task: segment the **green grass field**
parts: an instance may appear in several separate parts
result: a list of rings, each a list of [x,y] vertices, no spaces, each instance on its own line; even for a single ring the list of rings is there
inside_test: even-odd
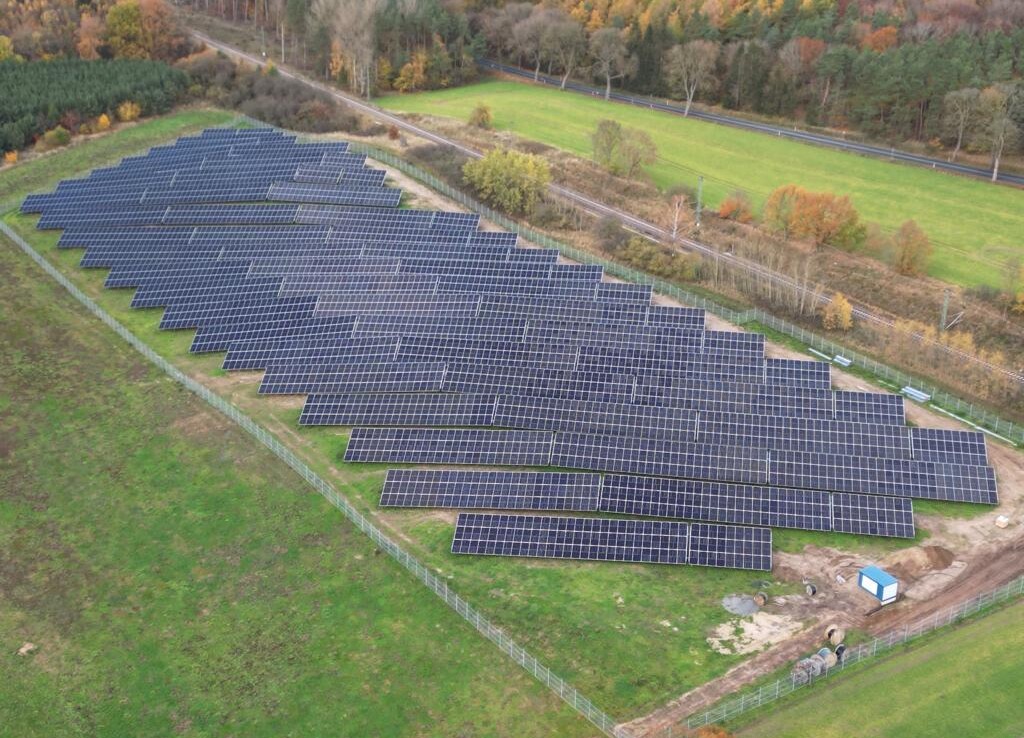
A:
[[[724,672],[741,658],[714,653],[705,641],[709,629],[727,618],[719,603],[724,594],[760,590],[762,575],[737,571],[456,557],[449,553],[453,514],[430,511],[381,511],[377,506],[384,470],[381,466],[341,464],[348,433],[345,429],[297,427],[300,402],[258,396],[256,375],[227,374],[220,369],[221,355],[189,356],[190,331],[159,332],[160,310],[130,310],[131,290],[103,290],[104,270],[79,270],[80,250],[56,250],[57,233],[34,231],[34,219],[10,214],[6,219],[84,290],[156,350],[224,395],[296,449],[317,471],[332,479],[359,508],[395,533],[425,564],[449,577],[451,585],[554,669],[617,718],[634,717]],[[289,570],[275,573],[288,578],[278,591],[312,591],[289,604],[310,619],[296,634],[309,649],[325,648],[343,659],[368,660],[388,685],[406,677],[382,663],[411,658],[408,680],[417,680],[424,648],[440,648],[416,625],[396,622],[407,611],[419,623],[421,614],[441,629],[438,642],[458,653],[472,653],[482,671],[471,676],[457,668],[449,681],[446,662],[439,668],[437,689],[410,703],[413,711],[437,697],[437,734],[458,732],[439,692],[450,692],[473,726],[468,735],[505,735],[497,726],[520,708],[538,711],[535,734],[574,735],[581,729],[536,692],[509,695],[501,709],[488,707],[494,693],[480,694],[481,704],[471,709],[460,686],[461,679],[491,683],[511,680],[496,650],[481,640],[478,646],[455,637],[454,615],[433,609],[431,595],[392,594],[405,584],[375,578],[318,551],[308,549],[301,536],[289,545]],[[70,386],[69,397],[88,396],[77,431],[91,422],[87,439],[64,438],[60,418],[35,420],[41,435],[27,454],[21,472],[32,495],[73,488],[78,473],[46,468],[46,443],[61,450],[74,440],[69,459],[89,458],[95,439],[112,438],[100,456],[79,464],[90,483],[90,500],[115,486],[112,495],[146,511],[158,489],[160,500],[178,492],[172,481],[183,469],[229,457],[218,431],[181,446],[173,421],[159,415],[135,418],[96,404],[90,389],[118,373],[107,366],[108,347],[81,346],[75,359],[64,359],[55,345],[48,356],[30,360],[38,391],[31,395],[32,381],[24,381],[27,399],[5,413],[3,422],[21,427],[52,387]],[[160,556],[132,534],[115,537],[77,507],[60,513],[55,524],[76,541],[105,540],[103,574],[120,582],[119,565],[147,576],[145,587],[156,591],[187,586],[165,582],[161,570],[145,568]],[[216,527],[205,530],[206,540],[177,531],[159,538],[186,557],[200,545],[232,548],[234,561],[261,562],[287,521],[267,514],[267,505],[248,516],[234,506],[226,516],[239,521],[222,544]],[[776,530],[776,549],[794,551],[809,543],[861,550],[871,557],[913,542]],[[173,455],[133,468],[131,495],[109,476],[123,457],[137,459],[133,437],[152,427],[164,429],[155,445],[172,447]],[[367,635],[350,656],[310,624],[325,606],[334,618],[353,618],[352,626]],[[214,517],[201,484],[167,509],[175,511],[168,523]],[[175,634],[193,620],[173,600],[157,602],[159,627]],[[299,683],[322,663],[303,650],[275,677]],[[325,531],[349,530],[341,515],[316,500],[305,500]],[[147,392],[109,380],[102,388],[114,398],[126,393],[125,405],[137,411],[145,406]],[[359,579],[362,596],[354,599],[355,614],[343,605],[349,599],[326,595],[319,585],[340,587],[350,576]],[[72,309],[66,303],[35,320],[15,307],[17,330],[27,331],[36,321],[61,326],[56,317]],[[434,731],[408,722],[392,730],[359,723],[370,735],[433,735]],[[212,701],[209,714],[235,713],[227,691]],[[243,490],[270,474],[262,466],[231,488]],[[284,690],[275,699],[281,710],[291,707],[297,693]],[[205,636],[203,649],[224,650],[219,633]],[[373,629],[374,615],[389,623],[384,636]],[[39,350],[28,345],[11,355],[33,357]],[[769,588],[778,595],[792,590],[792,585],[777,583]],[[372,721],[377,703],[371,693],[372,706],[359,714]],[[50,176],[60,173],[60,159],[49,158]],[[91,561],[92,549],[74,554],[76,561]],[[357,649],[360,644],[381,651],[372,658]],[[13,293],[30,293],[41,286],[28,283]],[[95,669],[117,668],[103,656]],[[70,364],[59,375],[44,366]],[[3,520],[10,526],[19,513],[7,512]],[[6,187],[5,177],[17,168],[0,173],[0,190]],[[95,638],[110,638],[95,622]],[[215,599],[220,596],[213,583],[205,595]],[[107,145],[114,154],[118,134],[113,134]],[[409,654],[394,654],[409,639]],[[238,453],[247,460],[255,451],[248,447]],[[56,328],[63,337],[80,331]],[[163,121],[170,136],[173,116]],[[79,172],[70,165],[62,177]],[[53,696],[40,686],[41,699]],[[97,676],[86,668],[83,680]]]
[[[473,85],[434,92],[382,97],[375,102],[394,111],[448,117],[466,121],[473,108],[482,102],[492,108],[495,127],[583,156],[591,156],[590,136],[599,120],[609,118],[649,132],[658,148],[659,160],[647,170],[660,189],[679,184],[695,186],[698,173],[704,175],[706,200],[714,206],[731,191],[746,190],[759,205],[775,187],[793,182],[812,190],[849,194],[864,219],[895,229],[906,219],[915,219],[936,242],[930,273],[939,278],[964,285],[1001,284],[1002,266],[1011,255],[1024,256],[1024,191],[839,152],[642,108],[623,105],[525,83],[490,79]]]
[[[1024,604],[1017,604],[935,637],[907,652],[898,652],[878,663],[809,690],[762,718],[751,712],[753,723],[736,733],[744,738],[922,738],[933,736],[957,736],[961,738],[1019,738],[1024,732],[1024,700],[1020,694],[1024,678]]]

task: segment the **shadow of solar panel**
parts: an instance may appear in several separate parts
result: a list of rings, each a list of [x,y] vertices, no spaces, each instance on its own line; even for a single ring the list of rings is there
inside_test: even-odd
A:
[[[643,563],[685,564],[688,524],[678,522],[468,513],[458,515],[451,553],[462,554],[547,558]]]
[[[381,507],[454,508],[507,510],[568,510],[580,512],[597,512],[601,480],[599,475],[549,472],[522,472],[455,470],[413,470],[393,469],[388,471],[380,501]]]
[[[354,428],[345,455],[345,461],[433,464],[462,464],[508,466],[548,466],[550,461],[552,434],[532,431],[463,430],[456,429]]]
[[[911,500],[903,498],[843,493],[836,493],[832,495],[833,515],[833,527],[838,532],[868,535],[913,538],[915,533],[912,504]]]
[[[693,565],[763,571],[770,571],[772,567],[771,530],[766,528],[728,526],[706,523],[692,523],[690,527],[689,545],[686,562]]]
[[[271,365],[267,368],[259,389],[260,394],[318,394],[440,392],[445,370],[444,363],[361,363],[358,359],[346,364],[342,362],[314,367],[289,365],[276,366]]]
[[[820,531],[831,531],[832,525],[828,492],[799,490],[692,480],[616,475],[606,475],[602,485],[600,508],[602,512],[658,517],[679,518],[699,521]]]
[[[299,420],[300,425],[382,426],[443,427],[488,427],[492,425],[495,399],[494,395],[436,394],[374,394],[352,395],[323,394],[308,396]]]

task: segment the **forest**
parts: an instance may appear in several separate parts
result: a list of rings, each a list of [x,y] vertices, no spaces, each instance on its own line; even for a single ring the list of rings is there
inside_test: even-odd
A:
[[[312,70],[363,95],[445,88],[474,80],[473,56],[486,55],[548,73],[656,96],[802,122],[884,140],[947,147],[953,159],[964,149],[995,156],[1019,151],[1024,127],[1024,106],[1019,81],[1024,70],[1024,3],[1019,0],[553,0],[540,3],[481,0],[253,0],[193,0],[193,7],[226,19],[265,27],[267,53]]]

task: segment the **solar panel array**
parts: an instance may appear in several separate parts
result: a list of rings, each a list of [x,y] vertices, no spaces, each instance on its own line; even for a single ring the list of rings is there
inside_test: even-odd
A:
[[[832,390],[828,363],[768,357],[759,334],[709,329],[699,309],[653,305],[650,286],[608,282],[599,266],[562,263],[554,250],[519,247],[515,234],[482,230],[477,215],[399,208],[401,192],[343,142],[303,143],[273,129],[212,129],[25,199],[22,211],[40,214],[39,228],[62,229],[59,247],[84,249],[81,267],[108,269],[107,288],[135,289],[132,307],[162,309],[162,329],[195,331],[191,352],[226,352],[225,370],[263,371],[260,393],[307,395],[299,424],[354,426],[344,458],[352,462],[510,467],[506,469],[403,469],[390,471],[382,493],[382,506],[495,510],[497,514],[460,516],[452,551],[770,569],[770,527],[889,536],[914,536],[912,498],[996,503],[996,481],[981,433],[908,427],[899,395]],[[630,516],[623,519],[512,515],[499,511],[546,511]]]

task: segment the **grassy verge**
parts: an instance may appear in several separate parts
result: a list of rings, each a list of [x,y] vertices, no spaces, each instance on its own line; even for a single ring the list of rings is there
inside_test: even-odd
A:
[[[435,92],[379,98],[376,103],[395,111],[443,116],[465,121],[474,107],[482,102],[492,109],[495,126],[582,156],[590,156],[590,136],[599,120],[609,117],[649,132],[658,148],[659,160],[646,169],[659,188],[680,184],[695,185],[697,174],[704,174],[707,203],[714,205],[733,190],[746,190],[759,205],[779,185],[793,183],[815,190],[849,194],[864,218],[895,229],[906,219],[913,219],[932,236],[936,247],[930,270],[933,276],[961,285],[1002,284],[1002,264],[1012,255],[1021,253],[1018,235],[1024,228],[1024,194],[1020,190],[831,150],[642,108],[611,103],[520,82],[491,79],[477,84]]]
[[[1024,661],[1018,656],[1024,645],[1024,604],[1019,603],[898,650],[869,668],[857,669],[800,691],[764,711],[749,713],[737,735],[746,737],[799,738],[875,738],[956,735],[965,738],[1014,738],[1024,732],[1024,702],[1019,697],[1019,686],[1024,680]]]
[[[453,586],[556,670],[612,714],[623,718],[642,713],[720,674],[740,659],[712,652],[705,639],[709,629],[728,617],[719,605],[722,595],[761,588],[758,574],[679,567],[647,567],[455,557],[448,552],[454,515],[433,511],[380,511],[376,505],[384,472],[379,466],[340,464],[347,439],[347,429],[296,427],[300,399],[258,397],[254,375],[226,374],[219,369],[221,356],[191,356],[187,352],[192,332],[159,332],[160,310],[129,310],[131,291],[102,289],[105,271],[77,269],[80,251],[55,249],[57,234],[34,231],[32,219],[12,215],[6,219],[89,294],[156,350],[228,398],[291,445],[318,471],[334,481],[360,508],[398,536],[429,565],[449,577]],[[775,542],[785,550],[797,550],[807,543],[855,547],[875,556],[911,542],[779,531]]]

